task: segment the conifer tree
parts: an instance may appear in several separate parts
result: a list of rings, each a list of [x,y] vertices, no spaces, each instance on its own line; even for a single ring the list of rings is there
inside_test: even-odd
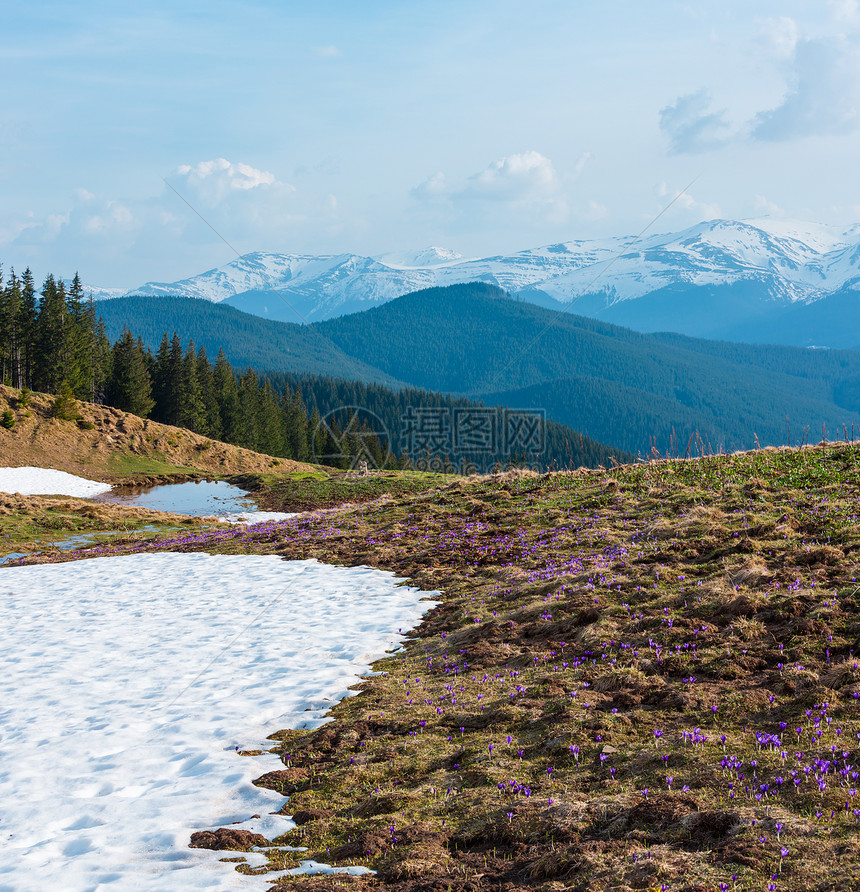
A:
[[[285,388],[281,403],[281,409],[284,420],[285,456],[301,461],[306,460],[308,452],[308,421],[307,412],[298,390],[292,391],[288,384]]]
[[[0,289],[0,339],[2,339],[2,380],[17,388],[24,386],[23,377],[21,334],[20,330],[22,298],[22,284],[12,269],[5,288]]]
[[[94,330],[87,312],[80,275],[76,273],[66,297],[65,365],[65,375],[77,397],[84,399],[91,399],[93,386],[93,374],[92,365]]]
[[[259,387],[257,403],[257,450],[267,454],[281,456],[285,455],[284,437],[284,418],[269,382],[267,379]]]
[[[260,417],[259,406],[259,397],[260,391],[258,379],[253,370],[249,368],[239,379],[238,388],[238,423],[235,442],[242,447],[256,450],[260,435],[258,427]]]
[[[112,376],[107,401],[114,407],[147,418],[154,404],[151,393],[151,381],[145,358],[142,342],[136,341],[130,331],[126,327],[122,336],[114,345],[112,353]]]
[[[100,317],[95,324],[93,342],[93,373],[92,400],[96,403],[103,403],[106,397],[108,384],[112,377],[112,351],[110,342],[107,336],[104,321]],[[94,319],[95,312],[94,307],[91,312]]]
[[[189,345],[183,357],[181,366],[179,386],[179,410],[178,425],[200,434],[206,435],[208,430],[206,419],[206,410],[201,387],[197,372],[197,357],[193,341],[189,341]]]
[[[152,417],[165,424],[168,412],[167,408],[171,392],[170,377],[170,341],[165,331],[154,359],[152,382],[152,390],[155,403]]]
[[[61,420],[71,421],[79,418],[78,408],[74,393],[68,381],[63,380],[56,396],[51,406],[51,412],[52,416]]]
[[[153,390],[156,403],[155,418],[160,422],[177,426],[181,421],[183,397],[182,393],[183,379],[183,353],[179,335],[175,332],[169,341],[166,331],[153,362]]]
[[[50,393],[57,393],[65,376],[65,337],[66,317],[65,288],[61,279],[59,283],[49,273],[43,285],[36,324],[36,347],[34,377],[34,388]]]
[[[34,387],[34,375],[36,344],[37,300],[34,279],[28,266],[21,277],[21,307],[18,327],[22,354],[22,385],[29,388]]]
[[[214,439],[221,439],[222,435],[220,410],[216,396],[213,369],[209,362],[205,348],[201,345],[198,350],[196,366],[198,379],[205,412],[207,435]]]
[[[219,408],[221,435],[224,441],[235,444],[239,442],[239,419],[240,409],[238,388],[235,373],[228,363],[224,351],[220,349],[213,371],[213,385],[215,397]]]

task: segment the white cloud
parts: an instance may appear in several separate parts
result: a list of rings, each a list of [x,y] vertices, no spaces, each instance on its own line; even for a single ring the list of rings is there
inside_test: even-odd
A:
[[[463,213],[480,215],[482,206],[490,216],[514,212],[524,219],[560,222],[568,217],[568,206],[562,179],[550,159],[535,150],[515,153],[493,162],[482,170],[468,177],[458,185],[451,184],[443,172],[438,172],[411,190],[412,198],[426,202],[446,203],[457,208]],[[589,156],[583,156],[577,164],[577,175]]]
[[[440,171],[432,175],[411,190],[410,195],[416,202],[409,214],[411,221],[437,238],[467,240],[480,233],[483,243],[492,238],[498,245],[511,238],[511,233],[518,233],[517,242],[526,239],[559,239],[558,227],[566,226],[572,218],[568,192],[590,156],[586,154],[579,158],[572,173],[558,171],[551,160],[536,150],[527,150],[500,158],[473,174],[456,181]]]
[[[136,223],[135,215],[129,207],[119,202],[110,201],[102,204],[89,215],[83,208],[76,208],[75,219],[83,231],[93,235],[111,231],[128,230],[133,228]],[[85,203],[91,203],[96,196],[90,196]],[[66,222],[72,222],[70,217]]]
[[[96,195],[83,188],[74,191],[64,212],[30,217],[0,233],[0,244],[5,243],[17,264],[50,255],[50,268],[61,276],[74,269],[105,268],[104,257],[114,257],[118,270],[113,281],[98,284],[133,287],[154,276],[160,279],[180,278],[225,259],[224,252],[229,250],[215,233],[241,253],[258,250],[285,251],[309,248],[308,240],[321,240],[338,222],[338,203],[334,194],[299,193],[293,185],[279,181],[272,172],[218,158],[178,166],[159,195],[141,199],[121,199]],[[183,257],[181,268],[169,267],[162,258]]]
[[[431,200],[435,198],[445,197],[449,195],[451,191],[448,185],[446,177],[442,171],[436,173],[412,189],[410,194],[415,198],[420,200],[427,199]]]
[[[855,131],[860,123],[860,42],[857,35],[799,40],[789,70],[789,88],[783,101],[776,108],[758,113],[752,121],[752,134],[754,138],[767,141],[778,141],[807,136],[844,135]]]
[[[574,178],[578,178],[581,174],[587,164],[592,158],[593,156],[591,152],[584,152],[577,161],[574,167],[573,174]]]
[[[672,154],[696,154],[720,148],[728,142],[730,125],[726,119],[724,111],[711,111],[712,99],[708,89],[701,89],[696,92],[679,97],[674,104],[666,106],[660,111],[659,127],[669,139]]]
[[[778,217],[785,216],[786,212],[783,208],[767,199],[764,195],[756,195],[754,201],[754,207],[756,214],[774,216]]]
[[[482,171],[470,177],[459,194],[465,198],[474,198],[497,201],[526,201],[552,198],[558,195],[560,187],[559,179],[551,161],[538,152],[531,150],[518,154],[513,154],[492,163]]]
[[[332,59],[340,57],[342,54],[341,50],[335,45],[318,46],[314,48],[313,53],[317,58],[324,59]]]
[[[46,215],[42,220],[34,220],[19,227],[16,242],[25,239],[30,243],[36,245],[44,245],[50,243],[60,235],[70,222],[71,214],[67,213],[54,213]]]
[[[721,218],[723,214],[720,205],[716,203],[698,201],[688,189],[679,195],[677,189],[670,188],[664,180],[658,186],[656,190],[658,197],[664,200],[663,208],[669,203],[665,199],[673,201],[673,207],[682,209],[690,213],[697,221]]]
[[[828,6],[835,19],[840,22],[844,22],[855,23],[860,17],[860,3],[856,0],[828,0]]]
[[[759,30],[760,40],[767,54],[777,59],[784,60],[791,59],[794,55],[799,36],[799,31],[797,23],[793,18],[783,17],[765,19],[759,22]]]
[[[259,170],[242,162],[234,164],[223,158],[200,162],[194,165],[181,165],[177,170],[177,174],[197,195],[205,197],[211,201],[221,201],[233,191],[246,191],[263,186],[272,186],[294,192],[294,187],[277,181],[271,172]]]
[[[592,199],[593,200],[589,200],[584,211],[581,215],[586,221],[594,222],[604,220],[609,217],[609,212],[606,206]]]

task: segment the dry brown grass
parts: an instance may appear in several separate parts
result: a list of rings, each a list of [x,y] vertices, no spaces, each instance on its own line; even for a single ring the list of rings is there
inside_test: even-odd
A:
[[[150,460],[153,474],[162,465],[165,473],[186,471],[221,475],[273,471],[312,471],[312,466],[286,459],[277,459],[207,438],[188,431],[140,418],[115,408],[78,401],[83,428],[73,421],[60,420],[51,416],[52,396],[34,393],[27,408],[18,407],[19,391],[0,385],[0,412],[10,408],[16,419],[12,430],[0,429],[0,465],[8,467],[34,466],[52,468],[96,480],[114,483],[128,477],[136,466],[146,473],[146,459]]]

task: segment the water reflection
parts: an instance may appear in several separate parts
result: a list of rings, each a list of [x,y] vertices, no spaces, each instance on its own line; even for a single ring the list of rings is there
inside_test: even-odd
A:
[[[110,492],[96,497],[94,501],[135,506],[155,510],[192,516],[233,515],[258,511],[247,491],[223,481],[193,481],[184,483],[161,485],[148,488],[132,487],[116,487]]]

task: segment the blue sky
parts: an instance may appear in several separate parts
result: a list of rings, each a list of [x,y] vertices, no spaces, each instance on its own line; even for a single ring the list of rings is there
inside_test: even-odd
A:
[[[715,216],[740,219],[769,214],[842,225],[860,221],[860,4],[855,0],[784,2],[593,0],[432,0],[318,0],[300,3],[150,2],[129,10],[110,2],[36,3],[7,8],[0,57],[0,263],[68,276],[76,270],[91,284],[129,288],[150,280],[172,281],[230,261],[236,254],[166,185],[165,180],[237,251],[376,254],[439,245],[470,255],[507,252],[558,241],[638,232],[692,179],[695,185],[659,220],[659,230],[675,230]]]

